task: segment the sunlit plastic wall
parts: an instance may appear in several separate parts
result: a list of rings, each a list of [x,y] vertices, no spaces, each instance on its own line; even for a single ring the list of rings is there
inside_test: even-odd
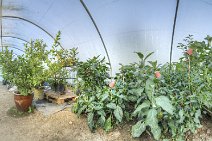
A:
[[[105,43],[106,49],[104,48],[97,32],[89,16],[79,0],[2,0],[2,16],[1,20],[2,26],[2,45],[9,46],[18,54],[22,54],[23,43],[38,38],[43,39],[50,47],[53,41],[51,36],[55,36],[58,30],[62,31],[61,44],[63,48],[67,48],[78,47],[79,57],[82,60],[98,55],[105,56],[107,60],[106,50],[107,51],[112,67],[113,75],[118,71],[119,63],[127,64],[138,60],[138,57],[133,53],[140,51],[146,54],[152,51],[156,53],[149,60],[158,60],[159,63],[164,63],[170,61],[171,42],[174,19],[175,11],[177,0],[97,0],[84,0],[84,2],[88,8],[99,29]],[[196,39],[203,39],[207,34],[212,35],[212,19],[210,18],[212,11],[212,1],[208,0],[180,0],[177,18],[173,49],[172,60],[176,61],[182,53],[176,47],[178,42],[182,42],[183,38],[192,33]],[[20,39],[8,37],[7,36],[19,37]]]

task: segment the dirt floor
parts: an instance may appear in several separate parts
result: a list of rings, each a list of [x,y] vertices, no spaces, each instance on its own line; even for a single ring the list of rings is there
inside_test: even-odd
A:
[[[15,118],[7,115],[7,113],[10,108],[14,106],[13,94],[7,90],[5,86],[0,85],[0,141],[60,141],[147,141],[152,140],[150,136],[147,133],[140,138],[133,139],[130,134],[130,130],[131,126],[129,125],[125,125],[121,128],[120,126],[109,133],[105,133],[102,129],[98,129],[95,133],[91,133],[87,125],[85,118],[79,118],[73,113],[68,110],[61,111],[47,117],[43,116],[40,112],[36,111],[28,116],[19,118]],[[199,132],[199,133],[194,136],[188,137],[192,140],[199,141],[203,140],[208,141],[212,140],[212,119],[208,118],[203,124],[203,128]]]

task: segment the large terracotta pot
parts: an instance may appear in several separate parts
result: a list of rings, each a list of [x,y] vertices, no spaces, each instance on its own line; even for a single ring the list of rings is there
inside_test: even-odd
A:
[[[20,111],[24,112],[28,111],[30,106],[32,105],[33,95],[29,95],[25,96],[15,93],[14,94],[14,99],[16,106],[16,108]]]

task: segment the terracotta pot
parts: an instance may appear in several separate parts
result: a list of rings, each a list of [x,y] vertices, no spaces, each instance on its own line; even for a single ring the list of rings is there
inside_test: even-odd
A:
[[[15,93],[14,94],[14,99],[16,107],[19,111],[25,112],[28,111],[30,106],[32,105],[33,95],[29,95],[25,96]]]

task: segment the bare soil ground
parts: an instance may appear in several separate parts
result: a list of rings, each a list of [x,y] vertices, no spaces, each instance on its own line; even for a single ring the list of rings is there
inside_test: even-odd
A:
[[[121,129],[121,127],[115,128],[112,132],[108,133],[104,132],[102,129],[98,129],[95,133],[91,133],[87,125],[86,119],[82,117],[78,118],[74,113],[70,112],[70,110],[64,110],[56,113],[47,117],[43,116],[40,112],[36,111],[28,116],[18,118],[10,117],[7,113],[10,108],[14,106],[13,94],[7,90],[5,86],[0,85],[0,141],[60,141],[147,141],[152,140],[150,136],[147,133],[140,138],[133,139],[130,134],[131,125],[124,125]],[[203,140],[207,141],[212,140],[212,119],[207,119],[203,123],[203,127],[199,133],[194,136],[188,137],[192,140],[199,141]]]

